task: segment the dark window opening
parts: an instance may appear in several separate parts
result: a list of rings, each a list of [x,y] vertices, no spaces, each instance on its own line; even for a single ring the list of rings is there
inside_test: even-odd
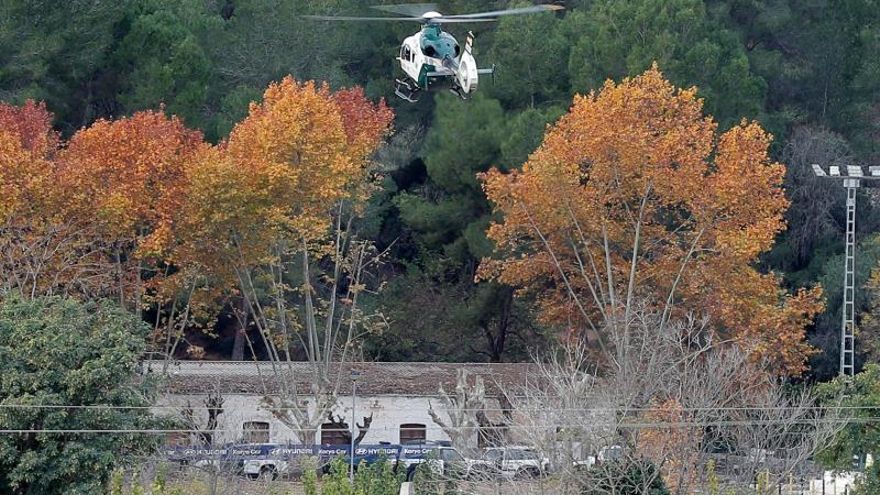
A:
[[[400,429],[400,444],[424,443],[426,440],[426,424],[406,423],[408,424],[401,424]]]
[[[350,443],[351,436],[346,423],[324,423],[321,427],[321,445],[346,445]]]

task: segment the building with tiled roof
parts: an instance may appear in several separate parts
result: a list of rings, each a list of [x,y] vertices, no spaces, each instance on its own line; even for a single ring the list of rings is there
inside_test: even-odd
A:
[[[444,409],[440,400],[440,390],[454,392],[460,370],[464,371],[470,386],[481,380],[485,387],[486,406],[485,414],[492,421],[499,419],[503,408],[502,391],[509,394],[528,385],[529,380],[534,380],[532,365],[523,363],[346,363],[342,365],[331,364],[330,382],[338,384],[338,403],[333,414],[347,421],[351,418],[353,399],[356,417],[359,423],[364,416],[372,416],[372,423],[362,442],[367,444],[449,440],[448,435],[432,420],[428,411],[431,404],[442,416]],[[203,404],[209,393],[223,397],[223,413],[218,416],[214,442],[296,443],[296,433],[276,418],[264,398],[278,393],[280,387],[289,390],[295,386],[305,404],[310,400],[310,383],[314,374],[310,364],[305,362],[273,364],[269,362],[181,361],[166,363],[159,361],[146,361],[143,365],[143,372],[160,378],[164,393],[157,406],[158,411],[173,415],[188,407],[192,408],[195,417],[207,422],[207,411]],[[338,444],[338,434],[322,430],[319,435],[321,444]],[[357,372],[356,395],[352,396],[351,371]]]

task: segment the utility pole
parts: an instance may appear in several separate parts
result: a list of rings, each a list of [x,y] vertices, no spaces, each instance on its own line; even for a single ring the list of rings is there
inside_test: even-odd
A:
[[[355,370],[351,370],[350,375],[352,386],[352,408],[351,431],[350,456],[350,482],[354,483],[355,459],[355,445],[356,405],[356,386],[360,373]]]
[[[820,178],[841,181],[846,193],[846,224],[844,278],[843,291],[840,355],[840,375],[853,376],[855,368],[855,342],[854,338],[855,322],[855,223],[857,190],[861,185],[861,181],[871,181],[880,180],[880,167],[874,166],[867,167],[869,173],[865,174],[863,166],[830,166],[827,174],[819,164],[813,164],[812,167],[815,175]]]

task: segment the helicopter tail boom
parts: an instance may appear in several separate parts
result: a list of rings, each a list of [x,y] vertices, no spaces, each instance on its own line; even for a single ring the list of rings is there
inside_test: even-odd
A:
[[[472,31],[468,31],[468,32],[465,43],[464,50],[461,56],[464,56],[464,53],[471,54],[472,56],[472,49],[473,45],[474,35]]]

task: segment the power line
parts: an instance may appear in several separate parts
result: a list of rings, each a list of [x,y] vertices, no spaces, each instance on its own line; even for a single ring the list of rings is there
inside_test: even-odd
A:
[[[596,430],[619,429],[657,429],[696,428],[734,426],[774,426],[871,424],[880,423],[880,417],[868,418],[843,418],[816,420],[782,421],[767,420],[695,421],[676,421],[626,422],[587,426],[580,424],[515,425],[460,426],[456,427],[427,426],[418,430],[443,432],[448,430],[463,431],[473,430],[478,431],[544,430],[559,429],[585,429]],[[150,434],[170,434],[174,433],[189,434],[242,433],[243,428],[207,430],[203,429],[134,429],[130,428],[110,429],[58,429],[34,428],[32,429],[0,429],[0,434],[29,434],[33,433],[82,434],[127,434],[131,433]],[[294,428],[285,426],[285,430],[292,432],[350,432],[350,428]],[[399,427],[370,427],[368,431],[399,431]]]
[[[748,411],[828,411],[851,410],[880,410],[880,405],[876,406],[857,405],[857,406],[752,406],[684,407],[675,408],[659,407],[625,407],[554,408],[522,407],[503,408],[499,407],[467,408],[448,408],[441,406],[434,409],[442,411],[453,409],[458,412],[612,412],[664,412],[676,414],[681,412]],[[112,405],[92,404],[88,405],[80,404],[10,404],[0,404],[0,409],[82,409],[105,410],[159,410],[170,409],[174,410],[191,409],[197,410],[210,408],[203,405],[189,405],[185,404],[177,405],[166,404],[152,405]],[[257,410],[264,411],[281,411],[302,409],[297,406],[277,406],[273,407],[261,406]],[[382,410],[393,411],[412,411],[410,407],[388,407],[382,406]]]

